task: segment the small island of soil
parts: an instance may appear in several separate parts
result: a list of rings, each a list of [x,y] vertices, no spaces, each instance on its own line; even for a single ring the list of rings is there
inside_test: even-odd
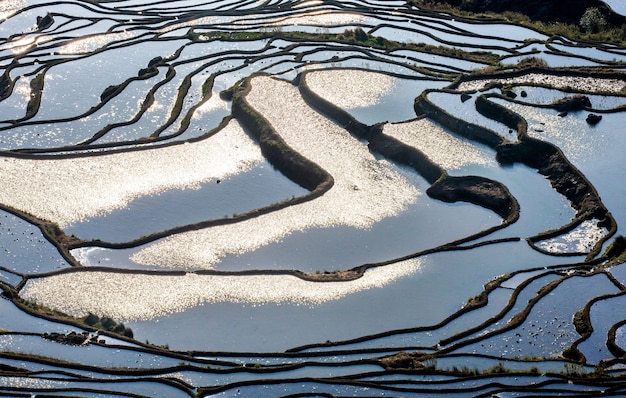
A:
[[[482,177],[477,176],[455,177],[447,176],[435,182],[427,191],[427,194],[434,198],[448,203],[460,201],[472,203],[491,210],[506,220],[510,219],[518,214],[519,206],[517,202],[504,185],[498,182]]]
[[[347,270],[336,271],[330,272],[328,271],[312,273],[302,273],[298,275],[300,277],[305,280],[313,281],[318,282],[341,281],[350,281],[355,280],[363,276],[364,271],[363,267],[356,267],[358,268]]]

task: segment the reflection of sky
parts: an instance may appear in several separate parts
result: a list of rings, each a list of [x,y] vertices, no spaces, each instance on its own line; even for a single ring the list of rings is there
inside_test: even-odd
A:
[[[504,62],[508,64],[515,64],[529,57],[536,57],[543,60],[551,67],[563,67],[586,66],[598,66],[599,63],[589,60],[580,58],[576,56],[567,54],[565,55],[561,55],[553,53],[548,53],[542,52],[537,54],[525,54],[518,56],[506,58]]]
[[[244,254],[227,254],[214,269],[225,271],[237,271],[259,269],[296,269],[308,272],[344,270],[367,263],[379,262],[442,244],[471,234],[499,223],[500,219],[490,211],[467,203],[448,204],[430,198],[426,195],[421,195],[418,200],[399,216],[386,218],[367,229],[359,229],[347,226],[339,227],[318,228],[293,233],[280,241]],[[73,249],[72,254],[78,258],[82,265],[89,266],[98,265],[134,269],[162,269],[133,263],[129,258],[132,254],[142,248],[123,250],[93,248]],[[396,167],[407,179],[421,191],[425,191],[429,185],[422,178],[408,168]],[[546,222],[547,229],[564,223]],[[549,216],[541,219],[550,220]],[[530,234],[536,233],[534,228]]]
[[[561,236],[543,241],[537,243],[537,246],[552,253],[584,253],[589,251],[600,239],[606,235],[607,231],[605,228],[598,227],[599,220],[594,219],[584,221],[579,227]]]
[[[468,251],[437,253],[419,260],[419,267],[414,273],[410,262],[400,263],[398,268],[389,270],[392,274],[399,270],[403,274],[383,288],[372,288],[355,292],[341,298],[313,305],[292,303],[262,305],[226,302],[203,305],[199,302],[193,307],[148,321],[126,323],[142,340],[146,338],[154,343],[167,344],[176,349],[206,349],[260,352],[275,350],[280,351],[300,344],[360,336],[385,330],[437,323],[448,314],[462,307],[466,300],[481,291],[484,283],[496,275],[520,269],[545,265],[545,256],[539,254],[523,242],[490,245]],[[181,302],[192,293],[199,297],[207,295],[202,290],[211,289],[211,284],[203,276],[193,275],[199,284],[192,283],[188,290],[180,293]],[[163,287],[171,297],[165,303],[176,302],[176,293],[171,292],[168,284],[170,277],[165,276],[162,281],[145,280],[139,286],[157,283],[151,287]],[[99,289],[94,295],[79,299],[88,306],[88,298],[103,294],[108,297],[110,291],[114,301],[122,301],[114,288],[109,289],[97,284],[92,289]],[[249,293],[244,275],[239,282],[232,278],[232,292],[242,298]],[[74,294],[70,289],[57,286],[63,280],[57,279],[42,284],[37,290],[58,287],[57,294]],[[279,295],[283,283],[290,283],[292,279],[279,279],[269,281]],[[423,340],[410,335],[407,345],[422,344]],[[129,284],[137,280],[125,281],[123,277],[114,277],[112,283]],[[258,292],[250,293],[259,297],[267,290],[261,285]],[[181,276],[179,282],[184,283],[193,279]],[[103,279],[96,272],[91,281]],[[160,301],[158,297],[152,304],[156,310]],[[226,291],[221,281],[219,291]],[[329,284],[320,284],[319,289],[323,289]],[[90,274],[81,271],[75,275]],[[386,266],[380,270],[384,275]],[[285,292],[293,292],[288,287]]]
[[[626,172],[619,162],[626,150],[626,142],[623,138],[623,128],[626,118],[626,112],[610,113],[602,113],[602,119],[596,126],[591,126],[585,121],[588,111],[572,112],[562,118],[558,116],[556,111],[549,109],[542,109],[513,104],[506,104],[506,106],[528,119],[530,136],[551,142],[558,146],[569,160],[589,179],[598,192],[603,202],[615,218],[618,226],[626,224],[626,207],[622,204],[626,195],[626,184],[616,182],[626,181]],[[502,100],[498,103],[504,104]]]
[[[549,45],[554,49],[575,55],[587,57],[599,60],[608,61],[624,61],[623,56],[618,55],[614,53],[604,51],[598,48],[592,47],[587,47],[569,46],[553,42]]]
[[[384,122],[398,122],[415,118],[415,111],[413,107],[413,98],[426,89],[441,88],[450,83],[446,81],[407,79],[396,78],[380,73],[357,70],[320,70],[306,75],[306,82],[310,89],[323,98],[346,111],[360,122],[369,125]]]
[[[26,4],[26,0],[3,0],[0,4],[0,19],[8,17],[10,15],[18,9],[22,7]]]
[[[75,361],[79,358],[80,363],[89,366],[116,367],[126,367],[129,363],[133,363],[135,368],[147,368],[174,366],[179,362],[178,359],[155,355],[144,352],[138,352],[131,349],[124,349],[120,347],[116,352],[116,355],[109,355],[108,349],[104,346],[90,345],[88,350],[84,346],[74,345],[66,345],[36,336],[5,335],[0,337],[0,348],[4,351],[20,351],[31,354],[34,354],[65,361]]]
[[[0,120],[13,120],[18,119],[24,115],[26,111],[26,106],[31,95],[30,84],[30,79],[20,78],[15,81],[15,85],[11,96],[3,101],[0,110]],[[0,142],[4,144],[6,138],[3,136]]]
[[[534,105],[546,105],[551,104],[555,101],[564,98],[574,96],[571,92],[544,87],[522,85],[513,87],[512,91],[518,94],[517,100],[526,103],[530,103]],[[584,94],[590,99],[593,109],[604,110],[608,110],[622,106],[626,106],[626,97],[615,95],[606,95]],[[491,100],[502,104],[509,102],[493,98]],[[526,97],[519,97],[522,91],[526,91]]]
[[[174,46],[164,48],[163,43],[153,43],[147,42],[141,47],[141,51],[137,51],[138,46],[129,46],[93,55],[88,58],[65,63],[50,68],[45,75],[45,87],[40,108],[34,119],[39,120],[56,119],[74,117],[88,111],[90,106],[97,106],[100,102],[100,96],[106,88],[113,84],[123,83],[130,76],[136,76],[139,69],[145,68],[150,60],[157,54],[170,50]],[[136,95],[135,101],[129,109],[124,108],[129,104],[121,105],[117,117],[126,120],[139,108],[136,103],[146,95],[131,92],[130,95]],[[110,119],[116,116],[113,112],[106,116]],[[75,77],[81,75],[81,80]],[[162,75],[156,79],[163,79]]]
[[[59,47],[58,52],[61,54],[79,54],[92,52],[112,42],[126,40],[134,36],[131,32],[123,31],[125,32],[102,34],[96,35],[89,37],[80,39],[73,41]]]
[[[189,311],[178,313],[179,318],[164,316],[159,324],[155,322],[142,324],[137,334],[142,339],[152,332],[162,340],[176,340],[175,344],[188,344],[187,348],[212,347],[221,344],[220,348],[242,349],[242,345],[252,351],[277,347],[283,348],[297,340],[302,343],[359,335],[397,327],[421,325],[438,321],[461,306],[467,298],[479,292],[484,282],[492,277],[508,270],[534,266],[544,266],[552,261],[530,250],[524,242],[507,245],[494,245],[460,253],[446,253],[439,256],[442,260],[435,264],[437,256],[432,256],[420,266],[420,271],[397,280],[391,289],[372,289],[347,296],[310,311],[304,311],[302,307],[287,305],[280,306],[268,305],[262,309],[230,303],[219,303],[228,305],[198,306]],[[166,56],[185,44],[161,41],[155,48],[151,43],[142,41],[132,46],[119,48],[81,62],[77,60],[52,68],[47,80],[43,106],[37,120],[41,120],[42,116],[53,118],[66,115],[73,116],[81,112],[70,108],[91,106],[104,87],[110,84],[118,84],[131,76],[135,76],[138,68],[144,67],[148,60],[157,55]],[[558,226],[564,216],[559,216],[555,210],[570,210],[543,178],[532,170],[523,169],[519,165],[507,170],[471,165],[462,170],[467,170],[483,168],[484,175],[502,177],[518,198],[522,198],[522,219],[512,227],[502,231],[502,235],[526,236],[527,229],[538,233],[547,224]],[[595,141],[584,139],[580,143],[588,152],[582,153],[575,164],[581,167],[601,193],[602,198],[615,215],[623,207],[623,199],[626,195],[624,184],[618,183],[624,179],[624,171],[614,166],[623,161],[623,141],[615,136],[605,142],[603,135],[623,130],[623,123],[614,122],[623,116],[605,115],[602,123],[589,132],[598,134]],[[10,266],[28,267],[32,272],[56,268],[55,258],[60,258],[57,252],[46,244],[41,252],[53,260],[37,260],[39,246],[35,247],[28,246],[41,244],[37,229],[29,225],[26,234],[33,232],[37,239],[26,237],[24,241],[22,235],[5,234],[1,237],[6,240],[19,239],[5,244],[5,248],[12,250],[19,247],[23,255],[14,261],[9,256],[2,259],[13,262]],[[463,213],[458,209],[468,205],[433,203],[427,202],[432,218],[428,220],[428,228],[424,219],[415,221],[416,216],[410,221],[420,226],[412,230],[410,224],[406,229],[414,240],[421,240],[417,245],[403,247],[427,246],[434,242],[418,236],[426,230],[430,232],[429,240],[437,233],[450,237],[438,231],[434,231],[435,227],[450,226],[451,213],[464,215],[459,222],[470,224],[467,217],[468,212]],[[59,4],[48,6],[42,5],[13,18],[1,26],[9,32],[19,32],[33,28],[36,15],[44,15],[47,9],[66,14],[102,17],[95,7],[93,12],[79,5]],[[446,21],[456,27],[475,32],[521,40],[538,34],[523,28],[501,25],[502,29],[489,25],[478,25]],[[94,130],[96,124],[87,124],[86,119],[76,123],[39,124],[36,130],[32,125],[33,135],[46,132],[52,138],[60,137],[60,131],[66,135],[78,134],[79,128],[85,135]],[[23,98],[30,95],[27,79],[23,77],[18,80],[17,90],[0,111],[11,115],[1,119],[17,118],[23,116],[26,103]],[[153,107],[153,111],[146,114],[152,121],[146,129],[163,121],[159,117],[166,117],[180,81],[175,80],[171,87],[164,87],[157,94],[161,107]],[[10,303],[2,306],[3,320],[11,319],[10,324],[0,325],[4,329],[27,330],[38,323],[30,321],[30,317],[18,311]],[[102,112],[94,116],[108,118],[108,122],[129,120],[128,115],[137,109],[138,99],[130,99],[120,96],[111,106],[116,105],[116,118],[110,113]],[[209,23],[213,21],[198,18],[167,26],[157,26],[155,32],[162,32],[177,28],[177,34],[184,35],[187,31],[182,27]],[[363,58],[345,62],[345,64],[373,69],[392,70],[392,65]],[[250,74],[252,67],[218,78],[218,89],[230,87],[237,80]],[[178,61],[191,59],[200,54],[200,50],[211,51],[209,43],[189,46]],[[31,63],[36,57],[42,62],[59,57],[48,53],[49,49],[39,49],[26,56],[24,64]],[[87,71],[96,70],[91,88],[85,91],[84,80],[73,80],[74,71],[78,71],[83,77]],[[260,41],[246,43],[229,43],[228,49],[243,51],[266,44]],[[156,9],[155,5],[140,1],[123,2],[127,10]],[[0,2],[0,21],[10,7],[21,7],[27,2],[6,0]],[[126,18],[135,18],[142,27],[137,32],[150,29],[151,19],[133,15],[120,16],[120,21]],[[388,258],[401,251],[390,245],[375,251],[379,256]],[[370,231],[370,247],[383,241],[376,238],[376,234],[385,234],[383,229],[375,230],[357,230],[365,234]],[[26,76],[34,70],[26,65],[15,69],[13,77]],[[382,7],[403,6],[404,2],[392,2],[380,1],[367,3]],[[177,65],[178,77],[188,74],[194,65]],[[161,2],[159,7],[175,10],[181,6],[182,2]],[[194,128],[203,123],[210,110],[201,116],[199,112],[194,115]],[[242,23],[261,26],[264,22],[253,16],[242,20]],[[549,61],[569,66],[573,60],[554,56]],[[206,11],[206,6],[190,0],[185,2],[192,9]],[[87,46],[83,50],[100,46],[105,43],[89,40],[79,44]],[[27,134],[28,126],[10,131],[22,138]],[[121,30],[112,29],[108,40],[122,37]],[[128,94],[143,98],[142,91],[131,87]],[[212,4],[228,4],[235,8],[239,6],[235,0],[210,3]],[[36,329],[44,331],[56,330],[51,323]],[[406,19],[417,17],[398,10],[398,14]],[[580,119],[566,119],[575,127],[579,127]],[[584,281],[584,291],[588,292],[590,285],[598,285],[587,283],[597,279]],[[608,2],[619,8],[625,2],[613,0]],[[602,330],[596,340],[602,344],[605,334]],[[497,40],[481,39],[481,43],[501,43]],[[485,210],[474,207],[473,211],[484,216]],[[242,5],[249,8],[263,2],[259,1]],[[128,53],[132,53],[126,59],[130,62],[123,62],[118,59]],[[604,55],[592,50],[584,50],[585,54]],[[307,241],[308,235],[301,239],[311,246],[315,246],[315,242]],[[438,212],[446,212],[446,218],[437,219]],[[105,76],[110,71],[121,71],[119,75]],[[458,228],[448,228],[459,234],[466,233]],[[314,17],[310,22],[320,23],[322,18]],[[59,167],[59,173],[68,173],[66,167]],[[588,296],[600,295],[603,291],[593,291]],[[93,63],[94,59],[103,62],[102,67]],[[324,3],[313,1],[307,5],[314,6]],[[458,60],[449,60],[449,65],[457,65]],[[74,31],[79,35],[84,35],[85,29]],[[220,104],[214,102],[206,104],[207,108]],[[407,39],[425,40],[415,35]],[[216,43],[226,50],[226,42]],[[32,38],[28,37],[21,44],[32,42]],[[43,147],[50,142],[40,138]],[[396,30],[390,30],[384,32],[392,36]],[[76,91],[77,95],[67,96],[69,91]],[[436,338],[444,330],[438,330],[434,332]],[[94,27],[93,34],[102,33],[96,30],[102,27]],[[315,55],[330,56],[329,51]],[[408,218],[405,212],[396,218]],[[220,64],[216,69],[223,70],[225,64]],[[407,75],[409,71],[394,67]],[[58,200],[53,194],[46,199]],[[152,85],[156,81],[146,81],[146,85]],[[354,261],[360,261],[361,257],[353,256]],[[228,61],[236,66],[240,61]],[[66,104],[67,108],[60,108],[58,104]],[[293,257],[307,256],[303,252]],[[318,230],[320,236],[328,231]],[[453,37],[450,33],[438,36]],[[9,222],[3,222],[3,227],[8,227]],[[506,31],[507,35],[498,35],[502,31]],[[626,222],[623,212],[620,219]],[[251,260],[252,267],[259,266]],[[67,266],[62,261],[58,266]],[[389,305],[390,302],[404,305]],[[534,295],[538,288],[529,293]],[[523,303],[527,302],[528,297],[524,297]],[[405,220],[403,226],[411,223]],[[320,251],[316,246],[310,249]],[[72,51],[82,51],[77,47]],[[187,326],[182,331],[181,324]],[[73,69],[72,64],[76,64],[77,68]],[[112,63],[106,63],[110,57]],[[328,257],[334,254],[324,253]],[[619,316],[619,311],[612,311]],[[60,16],[56,22],[62,21]],[[374,119],[381,115],[373,115]],[[515,182],[511,180],[527,180]],[[291,246],[292,240],[286,245]],[[384,225],[382,221],[377,226]],[[399,224],[389,224],[395,227]],[[92,297],[97,297],[99,291]],[[267,314],[271,315],[261,320]],[[235,284],[231,288],[240,286]]]
[[[622,263],[614,266],[609,269],[611,273],[617,280],[623,284],[626,284],[626,263]]]
[[[43,318],[30,315],[24,312],[10,301],[5,299],[0,299],[0,312],[2,315],[0,318],[0,328],[6,330],[11,330],[15,331],[40,333],[49,332],[59,332],[64,333],[73,330],[79,330],[69,325],[45,320]],[[2,363],[6,363],[5,358]]]
[[[219,185],[215,180],[201,184],[197,189],[170,189],[155,195],[145,195],[132,200],[124,207],[96,217],[92,217],[71,225],[65,229],[67,234],[73,234],[85,239],[98,239],[111,242],[126,242],[158,231],[162,231],[178,226],[191,224],[212,219],[219,219],[229,217],[235,213],[239,214],[308,193],[308,191],[291,181],[265,161],[247,171],[220,180]]]
[[[376,36],[382,36],[392,40],[403,42],[423,43],[437,45],[443,44],[466,48],[471,51],[472,46],[490,46],[497,47],[496,52],[515,47],[521,43],[510,40],[506,39],[500,39],[496,37],[474,37],[452,31],[448,29],[433,28],[419,24],[412,24],[409,29],[402,29],[395,27],[383,27],[372,32]]]
[[[525,27],[513,25],[497,23],[485,23],[477,24],[452,20],[453,21],[446,21],[446,23],[450,24],[459,29],[460,29],[477,34],[494,37],[503,37],[512,40],[522,41],[533,38],[541,40],[545,40],[549,37],[532,29],[530,29]]]
[[[614,11],[623,15],[626,15],[626,2],[623,0],[604,0],[604,2],[608,4]]]
[[[28,274],[47,272],[62,268],[69,266],[58,253],[55,247],[49,242],[45,238],[38,227],[23,220],[7,212],[0,211],[0,266],[19,273]]]
[[[311,12],[307,14],[305,13],[297,16],[277,19],[274,21],[268,21],[266,22],[280,27],[285,26],[287,27],[302,25],[329,26],[342,25],[346,25],[363,22],[365,18],[361,15],[348,13],[328,12]]]
[[[494,101],[508,108],[524,117],[528,123],[528,135],[554,144],[562,150],[569,160],[579,167],[585,163],[594,162],[597,157],[603,153],[609,144],[612,135],[607,132],[603,124],[610,118],[617,118],[620,114],[605,114],[602,121],[595,127],[589,125],[585,120],[589,112],[584,111],[570,112],[566,117],[559,117],[558,112],[553,109],[545,109],[511,103],[496,98]]]
[[[556,229],[569,222],[575,216],[575,212],[566,198],[551,187],[549,182],[533,169],[521,164],[516,164],[511,166],[501,167],[481,167],[473,166],[469,168],[462,169],[464,175],[478,175],[498,181],[505,185],[519,203],[521,211],[519,220],[505,229],[489,235],[486,239],[493,239],[513,236],[528,237],[543,231]]]
[[[444,67],[447,66],[467,71],[484,67],[487,64],[466,60],[447,57],[442,55],[432,54],[417,51],[415,50],[404,49],[400,50],[396,50],[389,52],[392,54],[404,57],[406,57],[409,63],[414,60],[417,61],[423,61],[425,65],[427,62],[438,64]]]
[[[510,128],[499,122],[482,115],[475,110],[475,100],[473,99],[462,102],[460,94],[456,93],[440,92],[432,92],[428,94],[428,100],[454,117],[479,126],[485,127],[510,140],[514,140],[515,136]]]
[[[609,298],[595,302],[591,307],[590,312],[590,319],[593,329],[591,336],[579,344],[578,348],[589,363],[596,363],[606,358],[613,358],[613,356],[608,350],[606,344],[608,331],[612,325],[624,320],[623,311],[619,311],[626,305],[626,295],[620,295],[620,296]]]
[[[528,316],[521,326],[515,329],[474,344],[461,348],[460,352],[470,352],[474,350],[484,353],[506,357],[525,356],[551,357],[559,355],[579,337],[575,330],[571,320],[574,313],[582,308],[591,299],[599,295],[615,293],[617,289],[603,273],[590,277],[574,277],[564,281],[551,293],[540,300],[531,310]],[[529,303],[521,294],[517,301],[522,305],[510,311],[505,320],[509,319]],[[525,290],[531,297],[535,295],[537,291],[529,286]],[[591,321],[595,328],[597,323]],[[500,321],[502,327],[505,321]]]

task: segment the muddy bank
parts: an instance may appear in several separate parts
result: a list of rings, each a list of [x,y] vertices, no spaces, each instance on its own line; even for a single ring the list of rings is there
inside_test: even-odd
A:
[[[435,182],[427,191],[427,195],[445,202],[453,202],[462,201],[471,203],[493,211],[504,219],[509,220],[516,219],[519,214],[519,205],[515,199],[504,185],[498,182],[483,177],[475,176],[455,177],[447,176]]]
[[[369,126],[359,121],[346,111],[315,93],[308,85],[306,79],[307,72],[303,72],[293,82],[297,84],[303,98],[308,105],[341,126],[357,138],[367,140],[370,151],[378,153],[389,159],[413,168],[430,183],[434,182],[446,172],[433,162],[422,152],[395,139],[384,134],[380,125]]]
[[[265,158],[286,176],[301,186],[311,191],[326,190],[332,186],[333,180],[329,174],[317,164],[304,157],[287,145],[263,116],[257,112],[247,103],[245,98],[250,89],[250,77],[240,84],[233,93],[232,104],[233,115],[258,142]]]
[[[528,123],[522,116],[489,99],[493,97],[506,98],[505,96],[493,94],[480,94],[475,101],[476,110],[482,115],[505,125],[517,132],[517,142],[502,140],[498,143],[495,137],[499,137],[496,133],[484,127],[477,126],[452,116],[428,100],[428,92],[424,92],[415,102],[416,112],[421,113],[447,127],[457,134],[480,141],[494,148],[497,152],[497,160],[502,164],[522,163],[536,170],[547,178],[555,190],[566,197],[577,212],[576,219],[572,221],[574,225],[587,219],[596,218],[609,230],[608,234],[596,244],[589,254],[590,258],[599,253],[602,244],[616,232],[617,226],[611,214],[604,205],[598,193],[589,180],[568,160],[560,149],[551,143],[530,137],[527,135]],[[522,70],[507,74],[496,74],[500,78],[523,77]],[[567,231],[571,223],[555,231],[549,231],[550,234],[557,235]],[[460,81],[482,80],[475,77],[468,79],[460,79],[451,86],[458,86]],[[488,75],[483,79],[487,81],[496,75]],[[606,74],[599,74],[599,78],[605,78]],[[555,75],[563,76],[562,71]],[[584,106],[584,100],[575,100],[581,102]],[[531,241],[539,238],[534,236]],[[564,103],[571,102],[567,99]]]
[[[527,133],[528,123],[522,116],[503,106],[489,100],[494,95],[480,95],[476,100],[476,110],[484,116],[502,123],[509,127],[516,130],[518,141],[514,143],[506,142],[496,147],[498,161],[502,163],[509,163],[520,162],[538,170],[539,173],[547,177],[555,189],[569,199],[579,216],[593,216],[602,220],[606,218],[608,211],[604,206],[597,192],[591,183],[565,156],[559,148],[548,142],[529,137]],[[614,223],[610,220],[606,220],[610,226]]]
[[[360,122],[342,108],[336,106],[315,93],[308,85],[306,79],[307,72],[303,72],[293,81],[298,87],[302,97],[309,106],[323,114],[345,129],[357,138],[369,140],[375,132],[372,127]]]
[[[414,169],[419,174],[432,184],[440,178],[446,175],[446,171],[438,165],[433,162],[422,152],[416,148],[405,144],[394,138],[380,132],[377,134],[373,134],[369,142],[368,146],[370,150],[398,163],[406,165]]]
[[[370,150],[380,154],[391,160],[410,166],[429,182],[433,185],[427,190],[427,194],[433,198],[447,202],[453,202],[462,201],[471,203],[493,211],[506,220],[516,220],[519,214],[519,205],[508,189],[498,182],[486,178],[473,176],[465,177],[450,177],[443,168],[431,161],[426,155],[416,148],[412,147],[382,133],[380,126],[367,126],[357,120],[344,110],[315,94],[306,83],[306,73],[302,73],[296,81],[303,97],[311,106],[337,122],[358,138],[367,139]],[[461,120],[457,120],[442,110],[436,109],[425,96],[420,96],[415,105],[427,113],[437,114],[437,121],[460,128],[465,122]],[[480,141],[487,142],[493,145],[500,143],[501,139],[498,135],[486,129],[472,125],[469,135],[476,138]]]
[[[418,116],[423,115],[433,120],[457,134],[468,139],[485,144],[494,148],[505,140],[499,135],[493,131],[484,127],[471,123],[465,121],[461,119],[454,117],[444,110],[438,107],[428,99],[428,94],[438,90],[425,90],[415,99],[414,106],[415,111]]]

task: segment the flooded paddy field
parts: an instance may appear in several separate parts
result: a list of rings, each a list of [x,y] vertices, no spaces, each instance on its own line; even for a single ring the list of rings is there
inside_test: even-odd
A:
[[[428,10],[404,1],[81,1],[7,0],[0,7],[0,396],[174,397],[241,396],[535,396],[624,395],[626,388],[625,266],[626,171],[626,49],[605,43],[579,42],[504,22],[466,19]]]

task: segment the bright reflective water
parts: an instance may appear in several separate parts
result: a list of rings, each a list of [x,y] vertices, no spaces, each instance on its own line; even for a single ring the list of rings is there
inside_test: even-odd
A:
[[[403,122],[414,118],[413,101],[424,89],[442,89],[462,73],[489,65],[514,63],[536,48],[551,66],[588,66],[623,61],[623,48],[610,51],[596,45],[569,46],[564,38],[552,44],[567,54],[551,54],[546,36],[530,29],[498,23],[473,23],[419,10],[401,2],[365,1],[334,3],[311,1],[114,2],[8,0],[0,6],[0,146],[13,153],[1,153],[2,203],[60,224],[68,235],[119,243],[204,220],[229,219],[234,227],[217,227],[189,234],[176,245],[162,244],[181,238],[177,235],[144,246],[117,250],[88,246],[70,252],[87,269],[30,279],[22,288],[22,277],[70,267],[38,227],[3,211],[0,218],[0,284],[5,296],[19,296],[81,315],[90,310],[128,320],[137,342],[109,338],[103,346],[68,346],[42,339],[43,332],[81,331],[76,327],[28,315],[6,299],[0,299],[1,365],[26,369],[23,377],[0,375],[0,396],[6,386],[19,386],[19,394],[50,393],[96,396],[191,396],[197,387],[224,386],[202,394],[270,396],[305,393],[345,395],[388,395],[434,387],[453,397],[463,385],[488,394],[491,382],[523,386],[550,379],[558,388],[593,389],[548,376],[493,376],[470,379],[433,372],[381,372],[375,358],[402,350],[442,353],[436,343],[496,316],[516,293],[520,296],[503,318],[456,339],[446,348],[499,330],[547,285],[578,270],[584,256],[558,257],[535,250],[523,239],[570,223],[576,212],[537,170],[518,164],[504,168],[495,162],[495,150],[468,140],[433,139],[441,146],[421,146],[419,129],[394,133],[401,142],[418,147],[453,176],[477,175],[502,182],[521,205],[520,219],[508,227],[437,252],[431,249],[502,224],[498,215],[467,202],[445,203],[428,197],[426,180],[411,169],[388,161],[305,104],[290,82],[255,77],[250,103],[298,152],[322,165],[333,176],[335,187],[306,205],[288,206],[283,213],[236,223],[235,215],[308,194],[263,160],[259,145],[239,130],[237,149],[248,148],[250,157],[234,155],[232,164],[220,156],[240,152],[227,145],[196,152],[195,140],[214,130],[231,111],[232,101],[219,93],[261,70],[289,81],[305,70],[323,69],[331,84],[317,93],[337,103],[352,96],[356,102],[340,105],[362,123]],[[595,127],[584,122],[588,111],[572,112],[562,119],[552,110],[534,107],[575,91],[588,92],[595,108],[601,111],[623,106],[624,77],[548,76],[537,73],[500,79],[527,91],[526,105],[499,101],[528,120],[530,136],[554,143],[595,188],[619,225],[625,222],[624,112],[606,113]],[[603,274],[570,277],[535,304],[521,327],[457,348],[458,356],[441,355],[436,368],[492,368],[505,355],[507,368],[563,371],[563,362],[517,359],[557,356],[578,338],[571,320],[572,314],[599,295],[612,294],[591,307],[592,336],[579,346],[590,366],[612,355],[604,344],[609,328],[623,320],[621,289]],[[459,92],[428,95],[437,106],[458,118],[492,128],[509,141],[516,138],[505,126],[479,115],[472,99],[463,103]],[[428,330],[409,329],[435,325],[461,309],[498,275],[523,271],[490,294],[488,304]],[[386,263],[354,281],[308,282],[284,271],[309,272],[315,278],[377,262]],[[272,353],[313,343],[323,343],[297,357]],[[196,360],[235,360],[239,351],[251,369]],[[176,267],[188,271],[213,267],[216,273],[167,275],[163,270]],[[150,375],[120,375],[109,367],[152,369]],[[459,137],[432,120],[430,137]],[[163,251],[141,265],[138,253],[158,245]],[[381,38],[347,39],[357,26]],[[103,156],[84,156],[91,150],[81,144],[92,138]],[[125,186],[136,190],[117,205],[114,196]],[[51,12],[52,26],[36,29],[36,20]],[[138,72],[160,56],[155,76]],[[553,268],[563,272],[542,277],[522,289],[524,282]],[[481,89],[487,80],[462,83],[460,90]],[[110,144],[151,150],[114,153]],[[49,355],[54,361],[43,365],[25,354]],[[610,270],[618,281],[625,282],[622,265]],[[100,96],[111,85],[121,89],[108,99]],[[456,146],[466,148],[461,155],[445,158]],[[484,50],[503,58],[476,58]],[[385,39],[407,44],[386,49]],[[86,371],[64,361],[94,365]],[[624,346],[623,327],[617,331],[617,344]],[[107,266],[133,272],[123,273],[94,266]],[[298,362],[298,367],[263,368]],[[38,148],[39,154],[29,158],[27,148]],[[416,127],[413,120],[394,127]],[[329,377],[322,384],[309,377]],[[437,395],[432,388],[419,396]],[[327,354],[305,356],[317,350]]]
[[[606,3],[615,11],[623,15],[626,15],[626,4],[623,2],[619,0],[602,0]]]

